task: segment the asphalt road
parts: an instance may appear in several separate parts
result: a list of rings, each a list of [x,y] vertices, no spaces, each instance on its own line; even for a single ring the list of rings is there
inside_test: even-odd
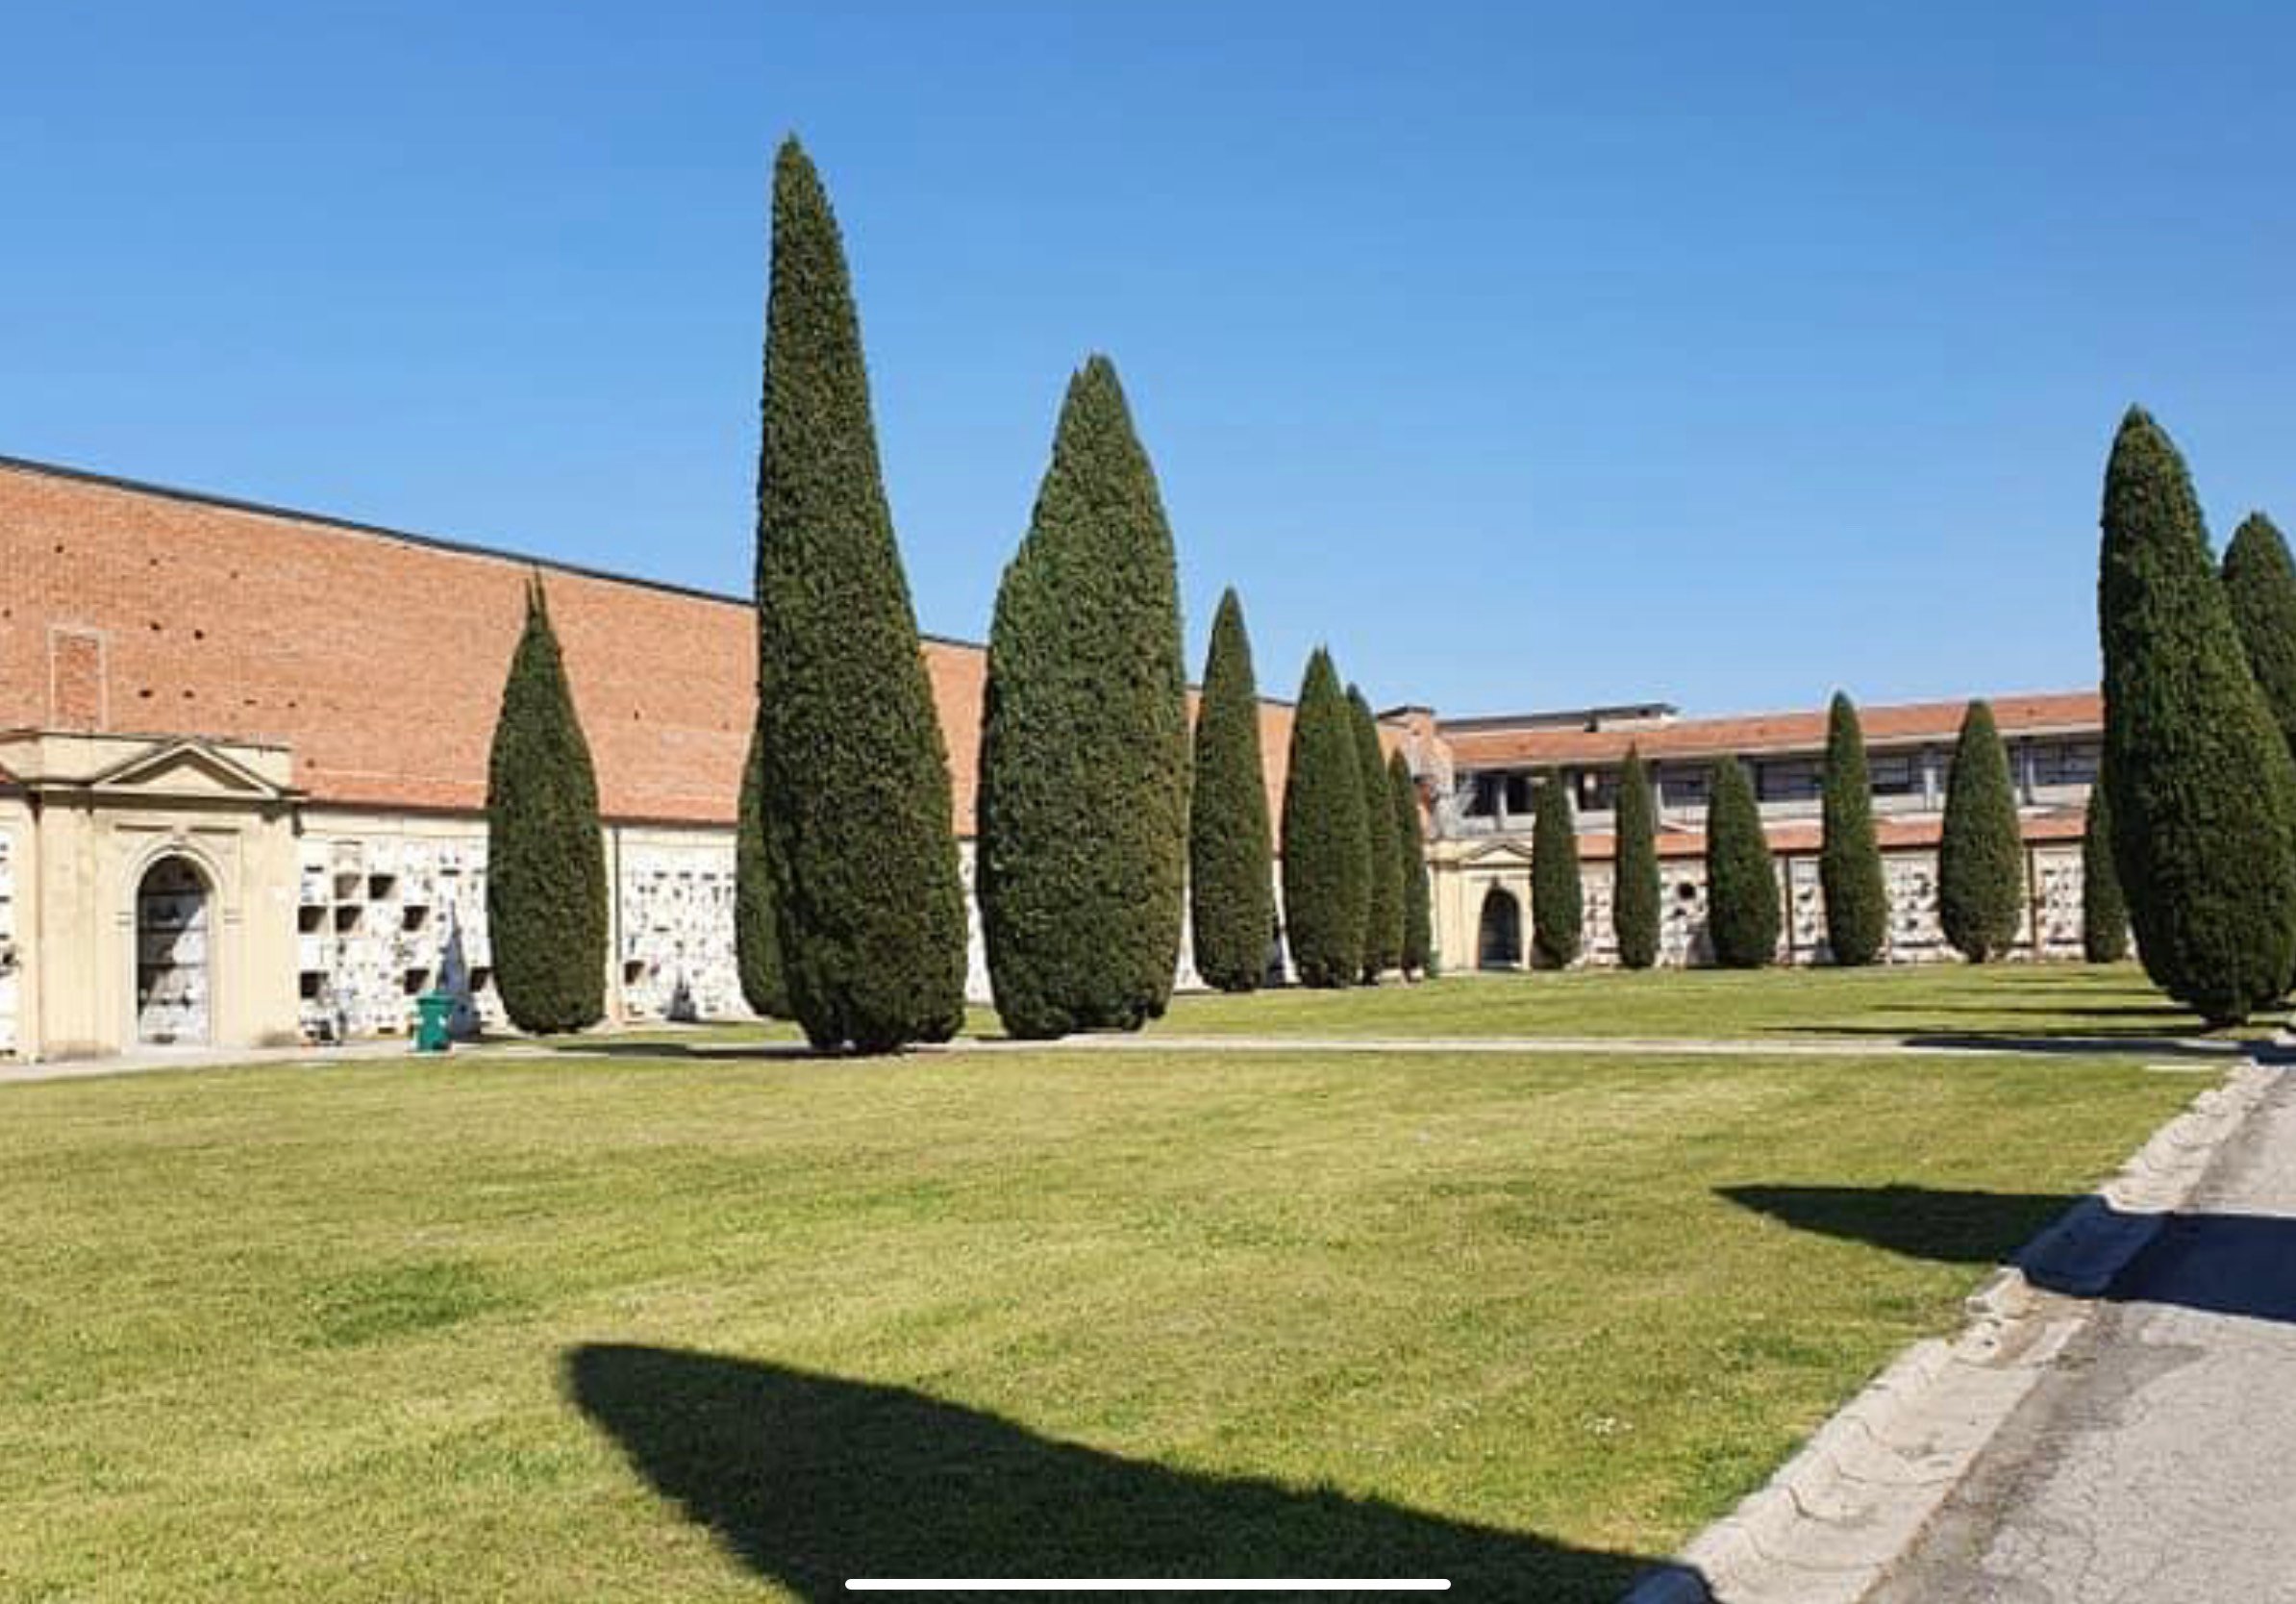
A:
[[[1885,1604],[2296,1604],[2296,1072],[2288,1072],[2211,1170],[2191,1203],[2112,1291],[2093,1325],[2072,1345],[1984,1454],[1912,1557],[1870,1600]]]

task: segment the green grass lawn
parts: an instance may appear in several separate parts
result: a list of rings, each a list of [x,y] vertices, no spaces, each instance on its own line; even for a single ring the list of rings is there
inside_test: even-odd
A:
[[[1940,964],[1863,968],[1781,967],[1754,971],[1584,969],[1559,973],[1476,974],[1408,985],[1391,979],[1378,988],[1325,990],[1285,988],[1237,996],[1182,993],[1150,1031],[1165,1036],[1294,1036],[1308,1038],[1538,1037],[1813,1040],[1909,1039],[1945,1043],[2058,1045],[2208,1036],[2196,1015],[2162,997],[2135,965]],[[732,1023],[640,1033],[638,1039],[721,1042],[800,1040],[794,1027],[780,1023]],[[965,1036],[993,1039],[1003,1033],[993,1009],[975,1004],[967,1010]],[[2228,1047],[2242,1038],[2268,1035],[2281,1021],[2277,1013],[2222,1035]]]
[[[1952,1328],[1978,1276],[2207,1083],[2122,1058],[1729,1059],[1052,1053],[849,1062],[487,1057],[181,1073],[0,1088],[0,1597],[36,1600],[833,1599],[846,1574],[1449,1573],[1464,1597],[1595,1601],[1732,1504],[1909,1338]]]
[[[1369,990],[1321,991],[1290,989],[1241,996],[1183,995],[1156,1028],[1167,1034],[1250,1034],[1344,1037],[1522,1036],[1675,1038],[1916,1038],[1970,1039],[2170,1037],[2204,1034],[2197,1016],[2163,998],[2134,965],[1935,964],[1867,968],[1593,970],[1464,976],[1413,985],[1393,982]],[[2278,1016],[2231,1034],[2268,1034]]]

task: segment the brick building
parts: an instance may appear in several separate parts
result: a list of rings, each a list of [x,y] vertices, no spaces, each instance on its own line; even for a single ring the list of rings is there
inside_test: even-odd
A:
[[[623,1018],[739,1013],[732,955],[732,819],[754,698],[752,616],[745,601],[364,525],[0,458],[0,1053],[55,1057],[172,1042],[237,1044],[403,1030],[415,994],[444,984],[480,1018],[493,1017],[484,901],[486,765],[499,689],[521,619],[524,580],[540,568],[599,778],[612,891],[611,1008]],[[1385,715],[1430,797],[1439,944],[1450,966],[1520,964],[1529,846],[1517,796],[1532,767],[1564,765],[1585,802],[1591,950],[1608,945],[1605,777],[1633,737],[1683,776],[1666,811],[1669,875],[1696,850],[1698,759],[1728,749],[1759,757],[1795,915],[1789,956],[1811,957],[1802,843],[1815,833],[1799,767],[1822,739],[1822,717],[1685,722],[1656,707],[1509,720],[1441,721],[1422,708]],[[2068,893],[2056,849],[2077,836],[2083,758],[2058,755],[2040,738],[2094,752],[2096,699],[2071,695],[1998,704],[2030,780],[2040,950],[2065,945],[2060,908],[2071,895],[2078,943],[2078,840]],[[1937,764],[1959,708],[1871,710],[1878,784],[1903,750],[1920,756],[1920,806],[1885,800],[1884,835],[1907,929],[1896,955],[1924,957],[1921,865],[1934,845]],[[954,771],[955,819],[967,867],[985,656],[978,644],[929,638],[924,648]],[[1282,789],[1290,708],[1271,701],[1261,710],[1271,804]],[[1669,919],[1676,957],[1697,959],[1696,888]],[[969,989],[986,992],[976,931]],[[1513,943],[1504,939],[1508,900],[1519,900]]]

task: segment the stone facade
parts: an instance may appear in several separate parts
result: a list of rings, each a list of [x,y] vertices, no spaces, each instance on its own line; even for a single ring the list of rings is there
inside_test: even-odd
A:
[[[501,1029],[506,1023],[491,983],[492,957],[487,916],[487,841],[483,821],[312,815],[302,839],[297,920],[299,1019],[304,1033],[319,1040],[402,1031],[412,1023],[415,996],[437,987],[458,997],[458,1027]],[[604,840],[611,882],[609,995],[619,1016],[634,1020],[744,1016],[734,947],[734,845],[729,830],[607,827]]]
[[[464,1030],[501,1025],[486,913],[485,776],[494,711],[530,576],[541,569],[598,775],[611,897],[607,1005],[616,1020],[731,1017],[743,1014],[735,957],[733,815],[752,711],[755,617],[744,601],[546,564],[449,541],[0,459],[0,1054],[98,1054],[134,1046],[237,1045],[401,1033],[424,991],[447,990]],[[1612,963],[1608,779],[1629,740],[1653,749],[1660,785],[1663,961],[1706,960],[1704,877],[1697,835],[1705,769],[1721,752],[1754,753],[1790,918],[1782,958],[1824,961],[1809,750],[1818,714],[1685,722],[1658,705],[1448,723],[1422,706],[1383,714],[1383,739],[1406,755],[1426,800],[1438,962],[1450,969],[1518,965],[1530,948],[1530,819],[1510,808],[1535,769],[1555,767],[1580,794],[1588,964]],[[2000,701],[2027,813],[2038,953],[2079,948],[2078,823],[2096,698],[2073,694]],[[1891,896],[1890,957],[1936,958],[1933,850],[1954,708],[1874,709],[1867,718]],[[966,887],[985,653],[963,640],[922,645],[945,740]],[[1281,809],[1291,709],[1265,701],[1260,725],[1271,812]],[[966,993],[990,996],[976,910]],[[1198,984],[1184,940],[1177,985]]]
[[[1440,965],[1447,971],[1529,967],[1530,861],[1527,843],[1461,860],[1437,849],[1432,860]],[[2016,940],[2016,957],[2071,960],[2083,951],[2082,854],[2079,842],[2041,841],[2027,844],[2028,907]],[[1900,964],[1957,960],[1936,920],[1934,850],[1900,848],[1883,853],[1889,906],[1884,962]],[[1685,967],[1709,963],[1704,860],[1676,856],[1660,861],[1660,965]],[[1817,858],[1812,853],[1776,855],[1783,924],[1776,961],[1813,965],[1832,962],[1825,936],[1825,906]],[[1612,867],[1607,860],[1582,863],[1584,917],[1581,966],[1615,965],[1618,952],[1612,923]],[[1492,892],[1515,899],[1511,917],[1521,920],[1519,947],[1511,953],[1491,950],[1483,910]]]
[[[1706,784],[1713,764],[1734,758],[1748,764],[1780,879],[1782,963],[1829,962],[1818,860],[1826,714],[1822,710],[1717,719],[1683,719],[1665,703],[1431,723],[1443,758],[1421,770],[1434,832],[1429,860],[1436,887],[1437,944],[1448,966],[1519,967],[1500,937],[1518,911],[1502,903],[1487,929],[1481,914],[1487,890],[1501,887],[1527,911],[1532,825],[1528,805],[1535,776],[1552,773],[1576,801],[1587,913],[1584,963],[1615,962],[1609,891],[1615,785],[1628,751],[1640,752],[1653,778],[1662,894],[1661,963],[1695,964],[1708,960],[1703,864]],[[2028,957],[2077,957],[2081,948],[2081,837],[2088,790],[2101,756],[2101,702],[2092,692],[2003,696],[1992,703],[2008,748],[2027,851],[2028,906],[2017,944]],[[1935,701],[1867,708],[1861,714],[1873,787],[1872,803],[1889,903],[1885,957],[1897,964],[1953,957],[1935,919],[1935,858],[1954,739],[1966,704]]]

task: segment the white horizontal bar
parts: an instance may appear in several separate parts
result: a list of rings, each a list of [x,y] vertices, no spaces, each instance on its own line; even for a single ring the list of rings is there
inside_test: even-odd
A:
[[[1451,1588],[1448,1579],[1265,1578],[1235,1579],[1061,1579],[852,1578],[845,1585],[849,1591],[920,1591],[942,1592],[1002,1591],[1446,1591]]]

